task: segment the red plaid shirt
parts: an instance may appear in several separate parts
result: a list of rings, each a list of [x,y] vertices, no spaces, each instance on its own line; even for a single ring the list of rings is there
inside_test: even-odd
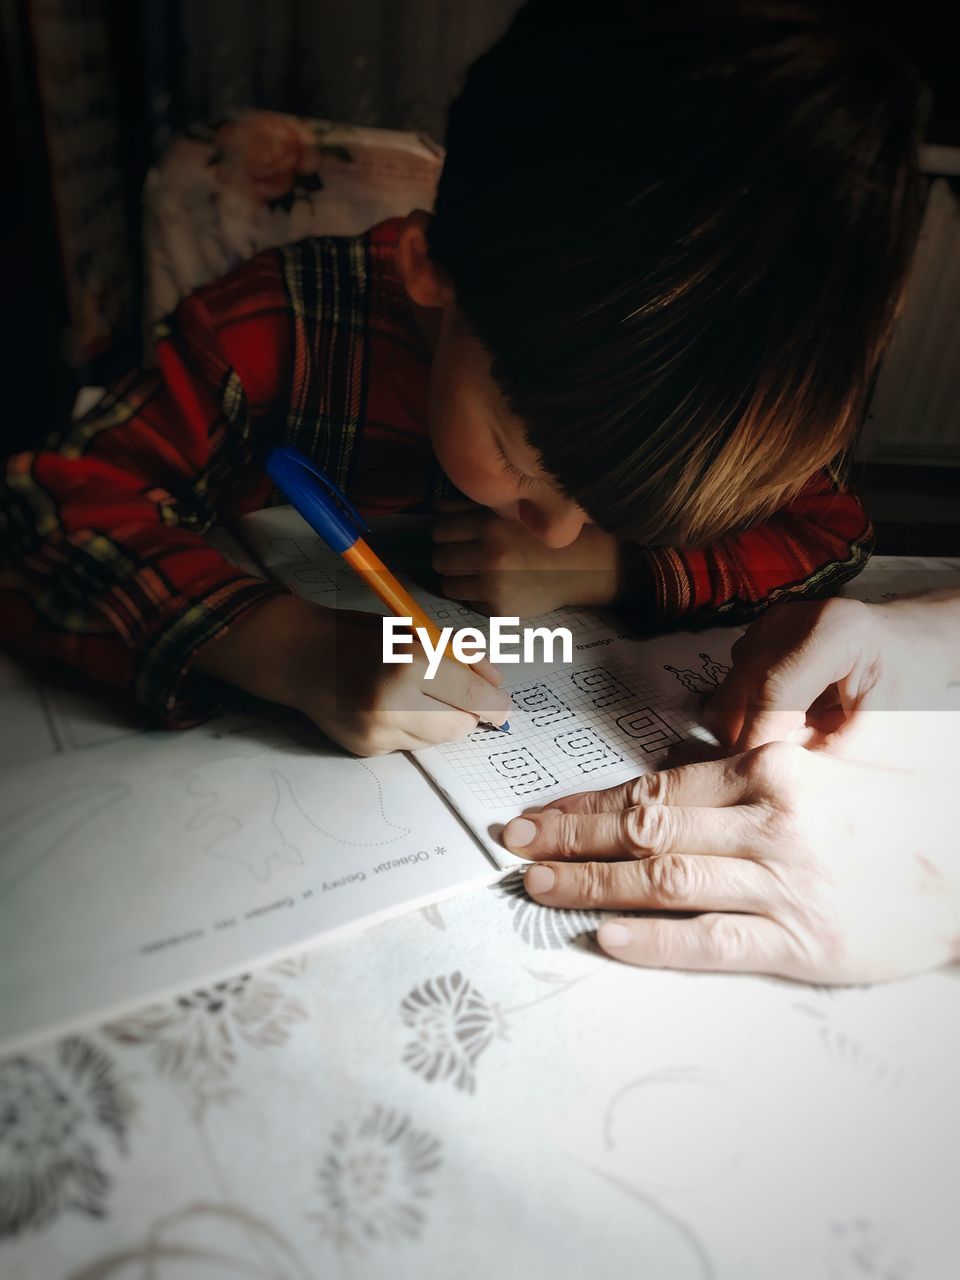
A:
[[[429,357],[394,269],[397,223],[390,221],[357,238],[323,238],[264,252],[184,300],[158,331],[157,369],[133,373],[110,389],[95,409],[57,434],[42,450],[10,457],[0,492],[0,518],[7,542],[0,582],[0,637],[19,654],[77,670],[89,680],[133,696],[168,726],[193,722],[210,710],[211,689],[189,670],[196,650],[281,589],[234,568],[204,540],[210,527],[267,504],[272,490],[261,465],[266,450],[279,440],[296,444],[310,454],[367,515],[427,511],[446,484],[431,449],[425,422]],[[639,551],[643,597],[630,602],[638,616],[659,623],[746,619],[776,599],[824,593],[860,570],[870,553],[871,529],[857,500],[824,474],[769,522],[697,551]]]

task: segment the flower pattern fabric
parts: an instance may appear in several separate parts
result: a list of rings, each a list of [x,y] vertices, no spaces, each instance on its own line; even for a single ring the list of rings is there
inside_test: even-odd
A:
[[[476,1086],[475,1068],[477,1061],[497,1036],[506,1037],[506,1027],[502,1015],[460,972],[456,972],[425,981],[410,991],[401,1004],[401,1020],[413,1035],[403,1052],[403,1062],[429,1082],[451,1080],[456,1088],[472,1094]]]
[[[361,1251],[372,1245],[393,1244],[421,1236],[425,1221],[425,1201],[430,1197],[436,1173],[441,1165],[441,1144],[432,1135],[413,1126],[410,1117],[377,1105],[357,1124],[340,1123],[333,1132],[317,1178],[325,1208],[315,1215],[323,1233],[342,1251]]]
[[[126,1153],[132,1101],[107,1055],[85,1038],[71,1037],[60,1042],[52,1059],[23,1054],[0,1060],[0,1239],[46,1225],[63,1211],[71,1210],[95,1217],[104,1216],[112,1180],[105,1166],[108,1152]]]
[[[609,1279],[627,1272],[691,1280],[751,1273],[784,1277],[855,1273],[858,1258],[915,1280],[939,1280],[950,1271],[931,1264],[949,1231],[930,1230],[929,1184],[917,1175],[918,1161],[950,1166],[957,1129],[950,1112],[928,1105],[952,1083],[954,983],[944,974],[877,990],[809,991],[758,979],[636,972],[571,946],[551,956],[565,985],[541,982],[530,967],[531,952],[501,894],[482,890],[444,903],[442,931],[417,913],[317,950],[303,967],[278,966],[155,1005],[151,1015],[116,1020],[106,1043],[88,1035],[0,1063],[0,1275],[16,1280],[152,1275],[155,1280],[234,1273],[279,1280],[415,1280],[424,1276],[494,1274],[508,1245],[494,1227],[509,1218],[519,1252],[534,1249],[540,1273]],[[703,1204],[689,1192],[702,1173],[705,1109],[688,1143],[690,1088],[636,1089],[638,1078],[686,1082],[706,1062],[718,1086],[718,1133],[750,1133]],[[894,1109],[886,1081],[834,1059],[821,1034],[825,1022],[903,1068]],[[217,1078],[223,1106],[198,1110],[192,1091],[169,1088],[208,1077],[196,1024],[230,1043]],[[887,1211],[875,1150],[895,1137],[903,1158],[895,1219]],[[742,1205],[744,1226],[734,1256],[716,1231],[717,1207]],[[832,1131],[829,1149],[789,1147],[791,1135]],[[274,1023],[286,1000],[296,1001],[311,1018]],[[937,1010],[942,1016],[927,1048],[919,1028]],[[771,1167],[778,1170],[775,1201],[766,1201]],[[769,1228],[753,1240],[758,1205]],[[882,1222],[883,1238],[855,1226]],[[422,978],[427,952],[437,966]],[[136,1130],[128,1088],[136,1092]]]
[[[183,995],[170,1002],[152,1004],[128,1017],[106,1024],[103,1032],[118,1044],[146,1046],[151,1050],[155,1071],[185,1087],[200,1112],[211,1102],[226,1102],[236,1090],[230,1081],[243,1044],[258,1049],[281,1047],[287,1042],[294,1026],[308,1017],[305,1005],[284,989],[283,981],[299,971],[301,962],[291,961],[261,975],[242,974]]]
[[[443,150],[424,137],[410,133],[355,126],[264,111],[247,111],[216,127],[199,124],[175,139],[148,176],[144,193],[144,234],[146,269],[145,327],[148,337],[153,323],[171,312],[183,296],[261,250],[295,242],[310,236],[357,235],[386,218],[405,215],[414,207],[432,208]]]
[[[513,927],[526,944],[537,950],[561,950],[567,947],[577,938],[595,931],[605,914],[598,911],[553,908],[541,905],[528,896],[524,886],[522,869],[502,877],[492,888],[509,909]]]

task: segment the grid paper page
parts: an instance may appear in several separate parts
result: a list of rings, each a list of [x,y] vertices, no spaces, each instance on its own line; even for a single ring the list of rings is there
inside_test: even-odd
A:
[[[740,633],[733,629],[713,629],[696,634],[678,634],[642,641],[614,637],[589,642],[571,664],[505,673],[505,685],[513,704],[508,735],[480,726],[464,740],[418,751],[414,757],[502,867],[521,861],[505,850],[499,840],[502,824],[523,811],[574,792],[612,787],[663,766],[668,747],[692,737],[713,741],[702,728],[699,716],[703,698],[713,692],[727,673],[731,645]],[[567,610],[558,611],[551,621],[564,623]]]
[[[555,789],[574,790],[593,786],[595,777],[629,763],[631,768],[650,767],[670,745],[687,737],[693,726],[677,704],[618,659],[595,665],[568,667],[509,689],[514,708],[509,736],[481,725],[464,740],[436,748],[479,804],[488,809],[527,803]]]

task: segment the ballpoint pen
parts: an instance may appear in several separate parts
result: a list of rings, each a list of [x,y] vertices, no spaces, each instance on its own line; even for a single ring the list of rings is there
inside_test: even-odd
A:
[[[267,457],[266,470],[273,481],[302,517],[330,549],[340,555],[395,617],[410,617],[412,626],[423,628],[434,645],[440,642],[440,633],[435,623],[397,579],[360,535],[369,530],[364,520],[339,488],[297,448],[285,445],[273,448]],[[504,722],[499,728],[501,732],[510,732],[509,722]],[[444,654],[446,660],[459,661],[455,656]]]

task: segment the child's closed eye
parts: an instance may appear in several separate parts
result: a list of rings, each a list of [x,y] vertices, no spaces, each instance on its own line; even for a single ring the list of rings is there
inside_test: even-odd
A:
[[[498,439],[495,443],[503,463],[503,467],[504,471],[517,481],[520,486],[524,488],[534,486],[537,482],[536,478],[529,475],[519,469],[508,457]]]

